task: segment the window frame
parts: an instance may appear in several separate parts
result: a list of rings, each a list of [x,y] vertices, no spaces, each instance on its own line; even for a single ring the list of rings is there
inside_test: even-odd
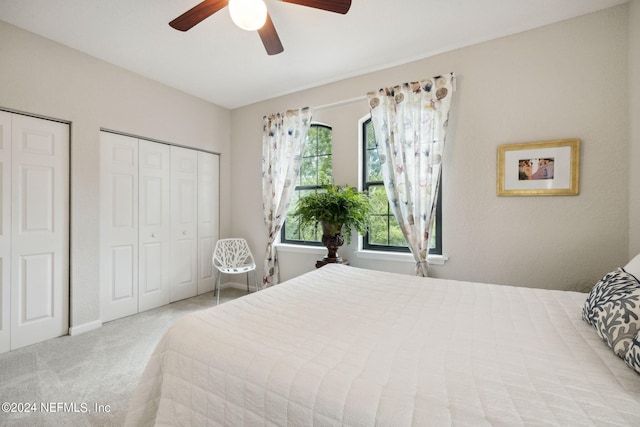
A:
[[[324,247],[321,241],[322,236],[320,235],[318,241],[291,239],[286,238],[286,218],[280,231],[280,244],[294,245],[301,246]],[[314,127],[327,129],[331,131],[331,166],[332,164],[331,173],[331,183],[333,183],[333,131],[332,126],[324,123],[316,122],[311,122],[309,130]],[[296,185],[294,189],[294,193],[299,191],[320,190],[328,184],[318,184],[316,179],[316,185]],[[322,156],[328,156],[325,154],[319,155],[316,148],[315,156],[306,156],[309,157],[314,157],[318,159]],[[303,155],[303,162],[305,157]]]
[[[359,144],[360,150],[360,165],[359,169],[360,179],[360,188],[364,191],[369,191],[369,187],[376,186],[381,186],[384,190],[384,185],[383,181],[368,181],[367,178],[369,156],[368,155],[369,149],[367,143],[368,135],[367,128],[371,120],[371,116],[367,115],[360,120]],[[438,189],[438,197],[436,206],[435,231],[435,246],[429,249],[429,255],[443,256],[442,243],[442,175]],[[409,246],[382,245],[369,243],[369,231],[363,236],[361,236],[361,249],[367,251],[395,253],[410,253]],[[395,218],[388,205],[387,210],[387,236],[389,232],[391,218]]]

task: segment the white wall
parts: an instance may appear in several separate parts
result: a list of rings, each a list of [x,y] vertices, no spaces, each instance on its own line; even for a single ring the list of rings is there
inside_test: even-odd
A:
[[[93,324],[100,319],[99,282],[99,131],[103,128],[125,132],[140,136],[221,153],[221,235],[228,234],[230,227],[229,195],[231,186],[229,177],[230,137],[230,111],[144,78],[0,21],[0,108],[71,121],[71,326],[82,329],[83,325]]]
[[[449,261],[443,266],[431,267],[437,277],[548,288],[572,289],[591,285],[604,273],[625,263],[629,255],[629,183],[628,46],[628,7],[624,5],[553,25],[446,53],[400,66],[266,101],[232,111],[232,234],[247,237],[259,259],[263,257],[266,238],[261,211],[261,117],[266,114],[304,106],[316,106],[361,96],[377,88],[454,71],[458,77],[451,118],[443,174],[443,247]],[[546,197],[496,197],[496,151],[499,144],[548,140],[580,137],[582,146],[579,195]],[[336,184],[357,185],[357,121],[369,111],[364,102],[319,111],[313,119],[332,125],[334,132],[334,172]],[[282,280],[313,269],[317,254],[280,253]],[[347,247],[340,252],[356,266],[412,273],[413,265],[408,263],[370,261],[355,257]]]
[[[550,26],[458,50],[400,66],[229,111],[108,64],[0,21],[0,108],[71,121],[71,326],[78,328],[99,320],[99,194],[98,146],[100,127],[221,153],[221,236],[246,236],[259,260],[263,256],[266,240],[261,211],[261,116],[290,108],[321,105],[360,96],[380,87],[452,71],[458,75],[458,90],[453,107],[444,173],[444,250],[450,262],[431,268],[438,277],[555,288],[570,288],[590,283],[640,250],[640,172],[636,166],[640,161],[640,124],[636,119],[640,111],[639,58],[640,0],[631,0],[630,4]],[[496,149],[498,144],[574,137],[582,139],[580,195],[573,197],[500,198],[495,195]],[[369,112],[365,101],[318,112],[314,118],[334,127],[336,183],[357,185],[357,120]],[[318,255],[283,253],[280,258],[283,280],[312,269]],[[408,273],[413,271],[412,263],[365,261],[354,256],[350,246],[341,251],[354,265]]]
[[[629,168],[630,172],[629,187],[629,231],[630,235],[629,250],[631,256],[640,253],[640,0],[631,0],[629,4],[629,94],[630,144]]]

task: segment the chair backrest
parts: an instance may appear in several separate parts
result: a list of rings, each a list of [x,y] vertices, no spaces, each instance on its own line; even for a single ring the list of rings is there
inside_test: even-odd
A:
[[[224,267],[239,267],[254,264],[254,260],[249,247],[245,239],[241,238],[228,238],[218,240],[215,247],[213,255],[213,261],[214,265],[218,265]]]

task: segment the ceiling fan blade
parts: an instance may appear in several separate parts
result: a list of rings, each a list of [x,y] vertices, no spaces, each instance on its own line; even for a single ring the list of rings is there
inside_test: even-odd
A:
[[[227,6],[229,0],[205,0],[170,22],[169,25],[174,28],[181,31],[186,31],[204,20],[226,6]]]
[[[281,53],[284,49],[281,42],[273,23],[269,14],[267,14],[267,18],[264,26],[257,30],[268,55],[275,55]]]
[[[296,4],[314,8],[342,14],[346,14],[349,10],[351,5],[351,0],[282,0],[283,2]]]

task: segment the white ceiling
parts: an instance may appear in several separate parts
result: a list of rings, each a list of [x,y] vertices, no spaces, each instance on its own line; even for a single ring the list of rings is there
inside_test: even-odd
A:
[[[422,58],[453,49],[553,23],[627,2],[622,0],[354,0],[346,16],[273,0],[264,0],[286,51],[281,54],[268,57],[257,33],[244,31],[232,24],[226,7],[185,33],[170,28],[168,22],[197,4],[201,0],[0,0],[0,19],[131,71],[230,109],[304,89]]]

